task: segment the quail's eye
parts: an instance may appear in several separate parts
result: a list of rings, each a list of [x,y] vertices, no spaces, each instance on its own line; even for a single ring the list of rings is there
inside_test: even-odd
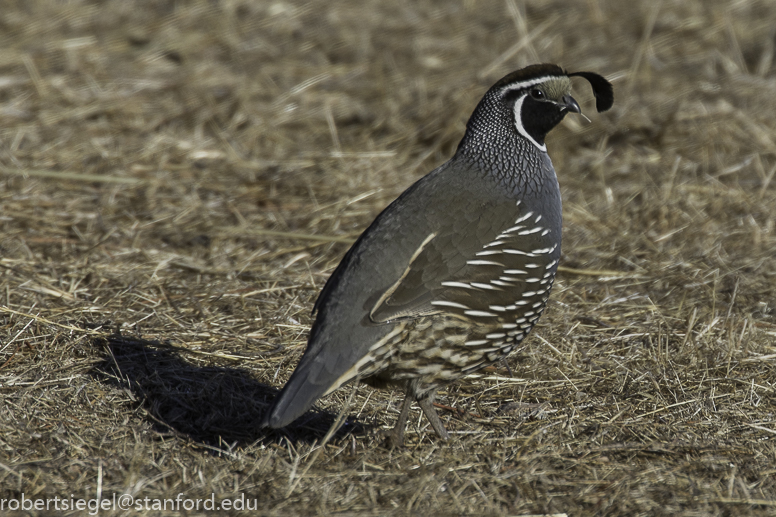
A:
[[[544,94],[541,90],[537,89],[532,89],[530,92],[531,97],[538,100],[542,100],[545,98]]]

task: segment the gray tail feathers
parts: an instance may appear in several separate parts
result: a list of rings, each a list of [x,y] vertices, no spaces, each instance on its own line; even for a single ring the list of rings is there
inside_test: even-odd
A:
[[[301,382],[294,382],[293,376],[277,396],[275,400],[262,420],[262,427],[277,428],[285,427],[306,412],[320,395],[314,387],[300,379]]]
[[[286,426],[301,416],[312,407],[316,400],[326,392],[331,385],[329,375],[324,374],[325,370],[320,362],[304,358],[298,366],[265,415],[262,421],[262,427],[279,428]]]

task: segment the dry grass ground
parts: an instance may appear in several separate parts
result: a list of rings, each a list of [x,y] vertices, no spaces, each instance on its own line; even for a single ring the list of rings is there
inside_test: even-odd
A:
[[[0,498],[132,494],[139,498],[255,497],[263,514],[475,515],[772,515],[776,508],[776,65],[774,57],[776,4],[768,0],[504,1],[150,1],[8,0],[0,18]],[[394,425],[401,394],[363,388],[336,392],[286,432],[264,433],[256,423],[304,350],[313,300],[352,239],[405,187],[450,156],[479,97],[502,74],[538,60],[605,74],[615,84],[615,108],[595,115],[586,83],[577,84],[577,96],[593,123],[569,117],[548,141],[564,193],[564,266],[541,324],[507,368],[492,368],[439,394],[451,443],[441,444],[415,409],[404,449],[387,450],[377,433]],[[318,445],[351,395],[347,424],[322,448]]]

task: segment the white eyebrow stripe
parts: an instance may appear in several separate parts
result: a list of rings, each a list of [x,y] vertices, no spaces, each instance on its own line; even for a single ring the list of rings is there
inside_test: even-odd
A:
[[[547,75],[541,77],[510,84],[501,89],[500,93],[502,97],[511,91],[522,90],[538,84],[540,84],[550,79],[564,77],[560,75]]]

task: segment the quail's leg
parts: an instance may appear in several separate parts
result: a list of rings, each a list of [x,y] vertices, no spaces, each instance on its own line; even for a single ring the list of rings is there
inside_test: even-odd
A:
[[[413,398],[408,392],[404,399],[399,417],[395,426],[388,436],[392,446],[397,447],[401,447],[403,443],[406,424]]]
[[[449,435],[437,413],[433,405],[434,395],[432,394],[431,396],[418,400],[418,403],[438,436],[444,441],[449,440]]]

